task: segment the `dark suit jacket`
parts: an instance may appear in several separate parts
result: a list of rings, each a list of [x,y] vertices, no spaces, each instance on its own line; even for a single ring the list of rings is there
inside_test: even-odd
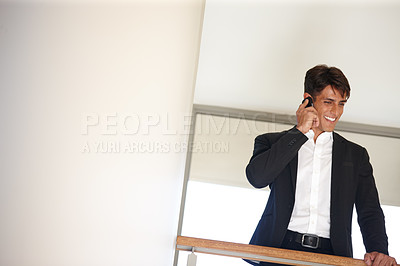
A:
[[[388,245],[383,212],[381,208],[369,158],[366,149],[345,139],[337,133],[333,133],[332,169],[331,182],[331,208],[330,213],[331,225],[330,232],[331,242],[335,255],[353,257],[351,234],[353,208],[355,204],[357,212],[359,224],[367,252],[377,251],[388,255]],[[271,190],[268,202],[252,238],[250,244],[274,247],[280,247],[286,232],[294,205],[297,173],[297,155],[301,146],[308,140],[306,136],[294,127],[290,130],[278,133],[268,133],[256,137],[253,155],[246,169],[247,180],[255,187],[260,189],[269,185]]]

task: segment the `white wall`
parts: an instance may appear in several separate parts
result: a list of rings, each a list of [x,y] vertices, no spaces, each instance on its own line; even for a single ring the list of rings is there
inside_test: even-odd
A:
[[[0,119],[1,123],[0,156],[0,264],[10,266],[61,265],[172,265],[186,153],[182,150],[164,150],[168,145],[186,143],[188,137],[184,133],[184,118],[191,110],[202,13],[202,0],[187,1],[136,1],[68,2],[34,1],[14,3],[10,1],[0,2]],[[163,150],[137,146],[130,150],[122,148],[140,143],[147,145],[162,145]],[[96,149],[98,143],[106,146]]]
[[[282,113],[294,115],[296,110],[302,99],[305,72],[313,66],[323,63],[339,67],[348,77],[352,91],[344,114],[341,119],[346,121],[395,127],[400,128],[400,119],[397,100],[400,96],[398,76],[400,69],[400,30],[400,2],[391,0],[345,1],[326,0],[322,1],[306,0],[291,1],[257,0],[208,0],[206,4],[198,77],[195,92],[194,103]]]

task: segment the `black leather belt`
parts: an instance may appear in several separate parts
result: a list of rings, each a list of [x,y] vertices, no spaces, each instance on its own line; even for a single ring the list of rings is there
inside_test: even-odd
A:
[[[326,238],[323,238],[313,234],[303,234],[288,230],[287,231],[286,237],[288,237],[296,242],[300,244],[304,247],[315,249],[320,248],[327,249],[331,249],[331,244],[330,239]]]

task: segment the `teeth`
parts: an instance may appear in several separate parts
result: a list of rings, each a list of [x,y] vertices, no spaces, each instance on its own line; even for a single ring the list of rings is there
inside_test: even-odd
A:
[[[337,119],[336,118],[332,118],[327,116],[323,116],[328,120],[333,122]]]

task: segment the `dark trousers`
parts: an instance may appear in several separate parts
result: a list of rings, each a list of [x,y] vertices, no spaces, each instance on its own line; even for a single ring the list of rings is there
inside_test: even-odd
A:
[[[323,254],[334,255],[332,247],[328,241],[329,244],[324,246],[324,247],[313,249],[315,248],[310,248],[302,246],[301,243],[296,242],[294,238],[295,238],[293,234],[289,231],[288,231],[285,236],[284,240],[281,246],[281,248],[286,249],[310,252]],[[260,262],[260,266],[281,266],[286,264],[281,264],[265,262]]]

